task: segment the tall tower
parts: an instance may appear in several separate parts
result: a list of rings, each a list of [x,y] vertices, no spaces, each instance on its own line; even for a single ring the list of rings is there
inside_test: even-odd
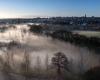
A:
[[[85,15],[85,19],[87,17],[86,13]]]

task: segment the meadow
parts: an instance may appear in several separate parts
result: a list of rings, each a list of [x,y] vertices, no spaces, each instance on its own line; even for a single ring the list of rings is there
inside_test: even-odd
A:
[[[100,38],[100,31],[73,31],[74,34],[76,34],[76,33],[80,35],[83,35],[87,37],[96,37]]]

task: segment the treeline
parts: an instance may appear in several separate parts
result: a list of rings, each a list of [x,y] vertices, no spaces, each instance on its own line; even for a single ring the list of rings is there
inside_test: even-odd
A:
[[[99,48],[100,50],[100,38],[94,37],[87,37],[82,35],[76,34],[72,34],[74,33],[66,31],[62,30],[64,31],[60,30],[59,31],[55,31],[55,32],[49,35],[54,38],[55,38],[66,41],[79,46],[86,47],[90,49],[92,49],[96,51],[96,52],[100,52]]]
[[[17,54],[7,52],[6,51],[5,56],[0,56],[0,73],[3,75],[0,75],[0,76],[4,77],[4,80],[100,80],[100,67],[93,68],[85,72],[86,73],[81,74],[81,72],[77,74],[73,73],[72,69],[73,63],[68,58],[65,54],[65,53],[62,52],[58,52],[53,55],[52,58],[49,58],[49,57],[47,54],[45,58],[45,64],[43,68],[41,65],[41,59],[38,55],[36,58],[36,62],[34,67],[32,66],[31,65],[32,62],[30,58],[31,56],[30,54],[25,51],[23,56],[22,59],[23,61],[20,62],[20,64],[15,61],[14,56]],[[51,62],[50,64],[48,63]],[[81,67],[80,69],[82,69]],[[17,74],[17,78],[16,76]]]
[[[99,51],[100,47],[100,38],[94,37],[88,37],[81,35],[77,34],[73,34],[72,32],[64,30],[59,30],[55,31],[55,30],[51,32],[53,33],[49,32],[49,29],[45,26],[37,25],[34,25],[30,26],[30,31],[34,33],[41,34],[43,34],[44,31],[46,36],[51,36],[54,40],[54,38],[68,42],[69,42],[76,45],[89,48],[90,49],[94,50],[98,53],[100,53],[100,49]]]
[[[66,41],[79,46],[84,47],[88,47],[86,48],[94,50],[99,53],[100,51],[100,38],[94,37],[87,37],[82,35],[76,34],[71,33],[73,32],[64,31],[60,30],[62,31],[56,31],[50,35],[51,37],[55,38]]]
[[[8,53],[5,53],[4,59],[1,55],[0,58],[0,70],[3,75],[5,79],[6,80],[23,80],[21,79],[26,80],[35,80],[33,79],[40,80],[74,80],[72,79],[76,80],[79,79],[78,74],[76,79],[75,76],[77,75],[75,75],[72,77],[71,78],[72,74],[70,71],[70,70],[71,70],[69,65],[70,63],[70,62],[67,57],[64,53],[60,52],[55,53],[53,57],[50,60],[48,54],[45,59],[45,63],[44,67],[45,67],[44,69],[41,65],[41,58],[38,56],[37,56],[35,65],[33,68],[31,64],[32,62],[30,58],[32,56],[25,51],[22,59],[24,60],[20,62],[20,64],[15,61],[14,58],[14,56],[17,54],[6,52]],[[19,76],[17,78],[13,76],[15,75]],[[49,65],[49,59],[51,63]],[[20,76],[24,77],[20,79]],[[70,76],[67,75],[69,75],[69,71],[70,72]]]

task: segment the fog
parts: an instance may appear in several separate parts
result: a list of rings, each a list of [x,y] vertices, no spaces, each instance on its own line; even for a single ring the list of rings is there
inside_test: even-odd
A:
[[[36,66],[37,58],[38,56],[40,59],[40,64],[42,68],[45,68],[45,64],[46,58],[48,55],[49,63],[50,65],[51,63],[51,59],[54,55],[55,53],[59,52],[63,52],[67,57],[70,63],[70,67],[72,71],[77,72],[75,71],[80,72],[80,68],[82,68],[84,72],[85,71],[90,68],[100,65],[100,59],[99,61],[100,56],[96,54],[91,49],[91,52],[88,48],[84,47],[80,47],[70,43],[66,42],[51,38],[51,37],[42,36],[34,34],[30,32],[29,33],[29,28],[25,25],[16,25],[15,24],[16,28],[10,28],[3,33],[1,31],[0,36],[0,42],[5,43],[9,43],[10,41],[14,41],[18,42],[19,45],[15,46],[11,46],[9,50],[7,47],[8,46],[1,47],[0,50],[0,55],[4,57],[5,59],[5,53],[14,54],[13,60],[17,63],[16,65],[21,63],[23,60],[23,54],[25,53],[30,54],[31,66],[34,67]]]

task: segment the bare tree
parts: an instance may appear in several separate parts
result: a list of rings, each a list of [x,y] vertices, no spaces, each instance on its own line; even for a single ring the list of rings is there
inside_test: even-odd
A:
[[[28,80],[31,76],[32,78],[32,71],[30,65],[30,55],[28,53],[27,54],[25,50],[24,56],[23,63],[21,63],[21,70],[20,70],[22,75],[25,76],[25,80]]]
[[[11,66],[10,62],[11,56],[10,58],[10,53],[6,52],[5,59],[7,60],[4,60],[3,65],[3,71],[5,71],[7,73],[11,72]]]
[[[13,72],[12,71],[10,60],[10,53],[6,52],[5,57],[5,61],[3,58],[2,61],[2,74],[6,77],[3,77],[7,80],[12,80],[12,76],[9,74]]]
[[[52,59],[52,63],[57,69],[57,73],[59,78],[58,79],[60,80],[61,79],[60,75],[61,76],[62,69],[68,70],[68,60],[64,53],[60,52],[56,53],[55,53],[54,57]]]
[[[36,67],[38,73],[40,74],[41,66],[41,60],[39,56],[37,56],[37,60],[36,65],[37,69]]]
[[[49,59],[48,61],[49,58],[47,53],[45,60],[46,69],[48,72],[49,63]]]

